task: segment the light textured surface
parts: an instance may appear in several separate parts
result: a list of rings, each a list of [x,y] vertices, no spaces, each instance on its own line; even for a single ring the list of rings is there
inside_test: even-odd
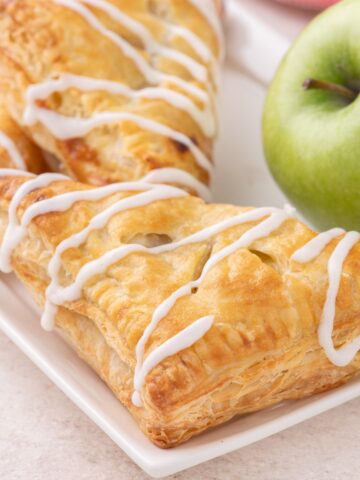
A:
[[[0,433],[0,478],[8,480],[66,480],[70,479],[85,480],[144,480],[150,477],[141,472],[113,442],[101,431],[44,376],[4,335],[0,333],[0,380],[1,390],[0,413],[1,422]],[[360,458],[358,454],[359,433],[360,398],[266,440],[169,478],[180,480],[215,480],[219,479],[234,480],[330,480],[357,480],[360,469]]]

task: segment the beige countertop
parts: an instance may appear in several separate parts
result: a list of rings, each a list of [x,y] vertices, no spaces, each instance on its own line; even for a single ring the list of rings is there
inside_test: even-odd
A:
[[[149,478],[97,427],[56,387],[1,332],[0,334],[0,479],[8,480],[144,480]],[[182,480],[354,480],[360,477],[360,457],[358,447],[360,440],[359,418],[360,414],[360,398],[263,441],[168,478]]]

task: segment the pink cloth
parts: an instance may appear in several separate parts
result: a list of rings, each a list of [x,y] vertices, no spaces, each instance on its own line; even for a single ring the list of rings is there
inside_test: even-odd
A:
[[[309,9],[320,10],[330,6],[336,3],[337,3],[338,0],[276,0],[280,2],[300,7]]]

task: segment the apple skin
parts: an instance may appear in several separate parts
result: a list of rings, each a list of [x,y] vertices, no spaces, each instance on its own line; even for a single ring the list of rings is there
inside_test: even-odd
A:
[[[325,11],[309,24],[296,41],[284,59],[271,85],[265,104],[263,119],[263,137],[264,153],[273,176],[292,203],[315,228],[325,229],[337,226],[360,231],[360,95],[351,103],[338,95],[321,90],[304,90],[302,86],[304,80],[310,77],[348,86],[353,82],[360,87],[360,0],[346,0]]]

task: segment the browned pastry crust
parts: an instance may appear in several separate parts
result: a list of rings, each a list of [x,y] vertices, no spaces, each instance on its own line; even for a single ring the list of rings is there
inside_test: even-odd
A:
[[[4,99],[0,96],[0,131],[10,138],[15,145],[23,159],[27,168],[29,171],[37,174],[46,171],[48,168],[41,151],[24,133],[22,129],[18,126],[10,116],[7,110],[4,106]],[[0,168],[17,168],[17,166],[6,149],[0,145]]]
[[[40,123],[30,126],[24,126],[25,91],[30,85],[57,78],[62,74],[68,73],[119,82],[137,91],[149,86],[143,75],[129,58],[107,38],[92,28],[82,16],[71,10],[50,0],[0,0],[0,85],[6,96],[6,106],[9,114],[41,148],[57,157],[62,163],[63,169],[78,180],[94,184],[100,184],[137,179],[154,169],[169,167],[184,169],[206,184],[209,180],[209,175],[195,160],[192,154],[185,145],[161,135],[143,129],[131,121],[118,122],[98,127],[83,137],[60,140],[56,138]],[[106,111],[117,112],[130,112],[161,123],[186,135],[211,159],[212,153],[212,139],[208,138],[189,114],[160,99],[131,100],[120,95],[113,95],[103,91],[83,92],[74,88],[51,95],[47,100],[38,101],[38,105],[70,117],[88,117],[93,114]],[[166,26],[172,24],[182,26],[197,34],[211,51],[216,59],[220,53],[216,36],[204,17],[186,0],[151,1],[139,0],[110,0],[112,4],[147,27],[160,44],[172,47],[188,55],[202,65],[203,61],[182,38],[176,36],[171,39],[166,38]],[[215,89],[210,66],[204,65],[208,70],[208,81],[205,85],[194,79],[191,73],[175,61],[158,55],[154,60],[133,35],[98,9],[88,7],[106,27],[129,41],[149,63],[153,62],[160,71],[181,78],[191,84],[211,91]],[[180,92],[179,87],[162,82],[158,87],[168,87]],[[196,104],[202,109],[202,103],[193,97]]]
[[[144,253],[133,253],[87,283],[79,300],[66,303],[57,316],[57,325],[84,359],[93,367],[137,420],[142,429],[154,443],[162,447],[173,447],[206,429],[224,422],[236,415],[261,409],[284,400],[300,398],[335,387],[358,373],[360,365],[359,354],[348,367],[339,368],[330,363],[318,342],[317,329],[328,285],[327,261],[336,244],[333,240],[314,261],[302,265],[290,259],[292,253],[316,235],[304,224],[294,219],[288,219],[272,234],[255,242],[251,247],[240,249],[213,267],[198,290],[178,300],[167,316],[162,319],[146,346],[146,354],[198,318],[212,313],[215,317],[214,324],[205,336],[194,345],[163,361],[148,374],[142,392],[144,407],[135,407],[131,401],[135,360],[134,349],[155,308],[178,287],[199,276],[207,258],[232,242],[256,223],[249,223],[231,228],[204,241],[154,256]],[[82,246],[66,251],[62,258],[61,284],[67,285],[73,281],[81,266],[118,245],[136,242],[144,244],[178,240],[196,231],[247,210],[229,205],[207,205],[197,198],[190,196],[160,201],[115,215],[104,229],[93,231]],[[94,215],[129,192],[113,195],[101,201],[81,201],[65,212],[44,214],[33,220],[24,239],[13,254],[12,263],[16,273],[31,291],[38,303],[43,304],[45,289],[49,282],[47,266],[54,249],[60,241],[84,227]],[[338,297],[333,340],[336,348],[360,334],[360,245],[356,244],[346,259]],[[57,182],[28,194],[18,211],[20,218],[25,208],[37,201],[63,192],[89,187],[71,182]],[[14,177],[0,179],[0,232],[6,227],[9,201],[23,180]]]

